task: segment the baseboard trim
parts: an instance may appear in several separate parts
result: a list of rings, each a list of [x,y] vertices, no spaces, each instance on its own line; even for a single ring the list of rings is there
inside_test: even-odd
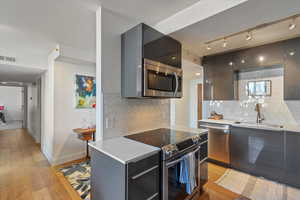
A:
[[[67,155],[54,158],[52,162],[51,163],[52,166],[54,166],[66,163],[72,161],[80,159],[85,157],[87,152],[83,151],[75,154],[73,154]]]
[[[42,152],[50,164],[52,165],[53,160],[51,154],[45,149],[47,148],[41,148],[42,150]]]

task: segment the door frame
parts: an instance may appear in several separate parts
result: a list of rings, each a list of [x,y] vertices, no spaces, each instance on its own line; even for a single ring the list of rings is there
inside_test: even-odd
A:
[[[28,94],[27,89],[27,85],[16,83],[8,83],[4,84],[0,82],[0,86],[11,87],[18,87],[22,88],[22,91],[23,95],[22,93],[23,100],[22,98],[23,106],[22,104],[23,108],[23,119],[22,128],[27,128],[27,115],[28,111],[27,106],[27,92]]]

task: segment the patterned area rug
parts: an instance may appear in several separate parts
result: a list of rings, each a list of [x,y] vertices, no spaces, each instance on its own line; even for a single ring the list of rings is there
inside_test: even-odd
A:
[[[66,167],[62,168],[59,170],[65,177],[74,189],[79,193],[80,197],[84,200],[90,200],[90,188],[91,188],[90,184],[91,168],[89,162],[87,161],[88,162],[84,162],[76,164]]]
[[[231,191],[246,197],[252,200],[300,200],[300,190],[292,187],[265,179],[256,177],[251,175],[234,170],[228,169],[223,176],[218,179],[215,183]]]

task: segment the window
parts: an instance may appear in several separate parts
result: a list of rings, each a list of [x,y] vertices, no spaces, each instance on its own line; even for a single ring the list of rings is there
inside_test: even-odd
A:
[[[247,85],[248,96],[271,96],[271,80],[264,80],[260,81],[249,81]]]

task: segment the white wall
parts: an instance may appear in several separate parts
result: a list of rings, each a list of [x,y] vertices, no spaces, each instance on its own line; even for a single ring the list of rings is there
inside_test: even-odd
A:
[[[95,120],[96,116],[95,109],[75,109],[75,75],[80,74],[78,75],[96,76],[96,67],[88,65],[77,65],[69,63],[61,62],[55,62],[54,71],[54,106],[54,147],[53,145],[54,153],[53,160],[52,164],[57,164],[81,158],[85,156],[85,142],[78,139],[76,134],[72,130],[75,128],[79,128],[83,125],[83,121],[86,120],[95,125]]]
[[[198,109],[198,84],[202,83],[202,67],[198,64],[190,61],[195,59],[184,60],[183,61],[183,97],[179,99],[171,99],[171,126],[181,126],[193,128],[197,128],[197,123],[198,115],[197,117]],[[195,73],[200,73],[200,76],[196,76]],[[198,61],[199,58],[196,59]]]
[[[39,92],[40,82],[38,81],[34,82],[36,83],[28,84],[27,89],[27,127],[29,132],[34,139],[35,139],[36,143],[40,143],[41,139],[41,108],[38,102],[41,94]]]
[[[1,129],[7,129],[22,128],[22,123],[24,119],[24,112],[22,108],[23,102],[23,87],[22,87],[1,86],[0,87],[0,105],[6,106],[5,107],[5,111],[4,111],[7,123],[7,126],[1,126]]]
[[[102,8],[101,13],[101,62],[101,67],[102,74],[101,78],[103,95],[103,125],[104,123],[103,136],[104,139],[115,137],[149,129],[153,129],[161,127],[165,127],[170,125],[170,100],[166,99],[165,100],[157,99],[125,99],[121,97],[121,34],[137,24],[129,20],[106,9]]]

